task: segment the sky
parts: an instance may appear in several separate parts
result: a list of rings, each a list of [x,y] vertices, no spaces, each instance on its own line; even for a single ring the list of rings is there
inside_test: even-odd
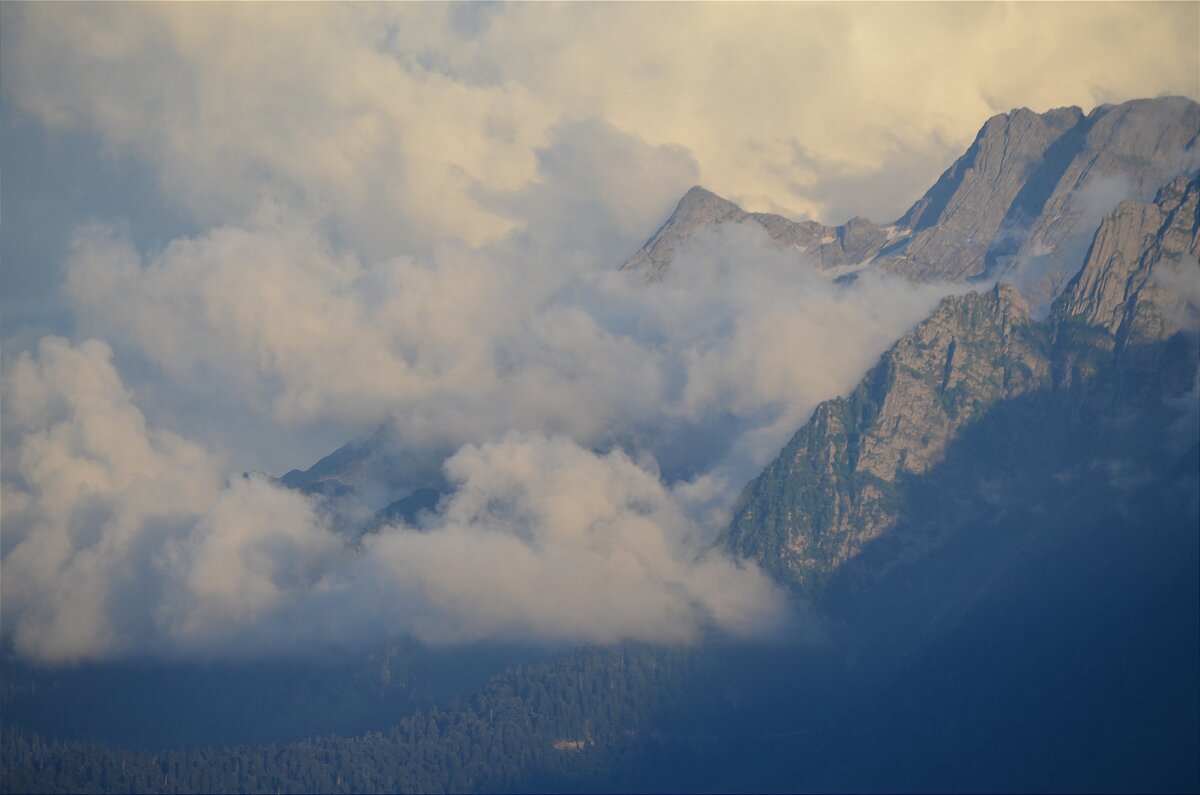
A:
[[[875,275],[838,288],[748,228],[702,234],[675,261],[675,277],[653,289],[616,270],[656,230],[688,187],[699,183],[745,207],[837,224],[859,214],[884,223],[898,217],[968,145],[987,117],[1021,106],[1040,111],[1174,93],[1200,99],[1200,6],[1194,3],[944,4],[5,4],[0,11],[0,484],[3,632],[26,657],[55,663],[141,655],[261,653],[411,634],[433,644],[508,638],[609,642],[633,638],[690,642],[710,631],[756,636],[796,624],[793,607],[755,568],[709,550],[741,486],[765,464],[819,401],[849,390],[880,353],[954,288],[900,284]],[[262,476],[299,468],[381,425],[413,472],[436,471],[453,489],[420,528],[390,527],[349,550],[346,529],[416,482],[364,483],[362,505],[329,507]]]

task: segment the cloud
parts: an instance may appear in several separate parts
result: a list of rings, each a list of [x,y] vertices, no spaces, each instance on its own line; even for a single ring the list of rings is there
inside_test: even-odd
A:
[[[142,258],[129,241],[104,228],[88,227],[76,239],[66,284],[84,333],[101,337],[148,360],[156,392],[168,406],[219,405],[226,415],[206,437],[218,439],[226,422],[236,435],[256,417],[266,425],[301,428],[329,422],[349,430],[389,416],[405,449],[444,456],[463,445],[519,430],[566,435],[586,447],[644,449],[671,471],[669,460],[690,458],[693,475],[715,465],[735,436],[741,438],[739,477],[750,478],[818,402],[850,388],[889,343],[928,313],[947,288],[912,284],[872,272],[849,286],[836,285],[815,271],[800,254],[775,251],[754,224],[724,228],[700,235],[681,251],[668,281],[651,290],[586,247],[571,248],[568,227],[549,236],[519,235],[480,250],[446,249],[427,261],[404,257],[371,263],[337,249],[305,218],[273,212],[243,227],[221,227]],[[570,175],[563,186],[550,175],[538,185],[544,197],[572,193],[587,206],[604,207]],[[237,454],[246,468],[272,468],[255,447],[230,436],[217,446]],[[624,239],[619,216],[600,212],[588,242]],[[184,419],[167,411],[164,421],[177,428]]]
[[[894,219],[968,143],[985,117],[1017,107],[1084,106],[1170,92],[1200,98],[1196,69],[1198,11],[1189,4],[844,6],[769,4],[669,6],[505,6],[472,15],[449,6],[311,6],[295,11],[268,6],[22,6],[5,8],[3,85],[6,103],[55,128],[93,130],[110,148],[151,162],[167,192],[209,225],[236,221],[265,200],[302,203],[358,242],[367,255],[424,254],[438,239],[459,238],[474,244],[495,240],[513,228],[503,213],[478,200],[478,190],[514,192],[537,178],[537,153],[556,124],[593,116],[651,143],[690,151],[705,185],[750,207],[838,221],[848,210]],[[924,164],[902,172],[891,170],[896,161]]]
[[[447,462],[446,469],[457,490],[419,532],[386,532],[365,541],[366,555],[379,576],[422,607],[409,614],[413,632],[430,643],[506,637],[553,637],[566,640],[610,643],[626,639],[672,643],[693,641],[704,630],[718,626],[737,635],[760,637],[781,628],[786,612],[784,597],[755,567],[732,562],[698,543],[696,528],[669,489],[620,451],[598,456],[565,439],[516,434],[494,443],[466,447]]]
[[[81,232],[67,285],[85,323],[148,358],[155,374],[149,396],[175,393],[262,417],[274,429],[353,414],[391,416],[390,454],[436,460],[457,449],[444,466],[453,491],[420,528],[385,528],[353,550],[357,512],[284,489],[261,476],[236,477],[246,459],[228,459],[219,426],[196,444],[146,418],[117,372],[106,343],[47,338],[8,368],[5,384],[4,623],[22,654],[59,661],[137,654],[251,654],[350,644],[406,633],[436,644],[503,638],[606,642],[631,639],[689,642],[711,631],[759,636],[787,624],[786,600],[756,569],[709,551],[741,486],[763,466],[818,401],[849,388],[889,342],[928,313],[943,291],[869,272],[845,287],[825,279],[798,254],[776,251],[756,225],[705,231],[681,248],[666,280],[654,285],[584,258],[560,271],[526,255],[517,237],[494,249],[446,255],[428,264],[407,258],[369,264],[335,250],[301,219],[268,213],[251,228],[219,228],[143,259],[129,242],[98,226]],[[385,483],[382,502],[404,495],[405,483]],[[520,275],[540,272],[548,278],[532,291]],[[189,397],[167,401],[186,412]]]
[[[148,653],[249,654],[376,639],[388,633],[412,633],[433,643],[512,637],[605,642],[628,638],[688,641],[711,631],[759,633],[782,622],[782,599],[755,568],[705,551],[725,524],[733,498],[820,400],[850,388],[893,338],[927,314],[944,290],[868,273],[849,286],[831,283],[796,252],[778,252],[754,224],[708,230],[681,248],[666,280],[651,286],[560,238],[547,244],[519,234],[475,251],[450,246],[427,261],[407,257],[371,262],[336,247],[309,218],[267,205],[243,226],[222,226],[145,255],[111,228],[88,226],[76,238],[66,286],[85,330],[103,335],[148,363],[133,399],[106,343],[48,338],[6,367],[4,407],[4,623],[21,653],[49,661]],[[389,416],[397,454],[442,460],[454,491],[421,531],[390,527],[352,551],[356,514],[238,472],[257,463],[252,443],[229,438],[254,421],[273,430]],[[603,180],[550,170],[539,184],[545,197],[573,194],[588,207],[603,207]],[[169,428],[198,404],[229,417],[190,440]],[[621,134],[585,124],[583,139],[684,163]],[[622,239],[620,214],[600,212],[591,241]],[[383,501],[403,495],[404,483],[387,483]],[[533,230],[543,205],[526,194]],[[162,404],[148,419],[141,400]]]
[[[166,431],[148,427],[111,364],[111,350],[103,343],[91,339],[76,347],[59,338],[43,338],[36,358],[25,353],[7,370],[4,385],[4,432],[21,434],[18,446],[5,449],[3,596],[4,629],[23,653],[42,659],[71,659],[115,653],[126,648],[130,627],[113,617],[141,602],[155,537],[170,532],[180,518],[202,510],[214,498],[220,465],[195,444]]]
[[[245,655],[371,642],[403,633],[436,643],[519,637],[533,640],[611,642],[629,639],[674,643],[690,642],[711,631],[758,637],[779,629],[789,616],[786,598],[755,568],[704,550],[713,529],[697,526],[673,492],[620,451],[598,456],[563,437],[512,434],[497,442],[465,447],[445,464],[455,490],[420,529],[387,526],[357,547],[332,527],[314,500],[254,475],[222,483],[219,466],[201,446],[147,425],[112,366],[107,345],[45,338],[36,355],[18,358],[5,390],[5,421],[26,431],[12,457],[18,480],[5,486],[4,622],[20,654],[58,663],[143,653]]]

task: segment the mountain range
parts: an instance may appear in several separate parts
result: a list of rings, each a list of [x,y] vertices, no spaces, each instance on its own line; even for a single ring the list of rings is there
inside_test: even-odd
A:
[[[982,281],[999,279],[1019,286],[1028,302],[1043,309],[1077,269],[1098,222],[1117,197],[1147,202],[1169,178],[1200,167],[1200,106],[1184,97],[1169,97],[1099,106],[1087,114],[1075,106],[1039,114],[1022,108],[988,119],[967,151],[898,220],[882,226],[860,217],[833,228],[813,221],[795,222],[774,214],[750,213],[698,186],[687,192],[670,218],[624,267],[660,279],[674,253],[699,229],[716,224],[752,222],[764,227],[775,246],[803,251],[818,268],[837,274],[872,266],[919,281]]]
[[[1076,106],[1038,113],[1022,108],[988,119],[967,151],[896,221],[882,226],[860,217],[836,227],[745,210],[698,185],[686,192],[669,218],[621,268],[653,282],[663,280],[678,253],[694,243],[697,231],[729,224],[758,224],[774,247],[796,253],[798,267],[812,267],[843,282],[865,269],[878,269],[917,281],[958,282],[987,289],[982,294],[947,300],[932,317],[898,343],[848,398],[821,405],[785,450],[801,466],[819,466],[800,446],[818,423],[827,435],[850,434],[856,446],[839,454],[854,459],[857,502],[822,514],[822,521],[843,527],[836,539],[828,534],[808,567],[814,571],[843,563],[892,519],[883,508],[888,483],[933,464],[950,439],[994,403],[1040,387],[1051,367],[1040,341],[1067,317],[1100,324],[1123,341],[1136,324],[1147,335],[1145,324],[1160,323],[1155,338],[1164,339],[1194,321],[1182,316],[1196,307],[1196,276],[1186,266],[1195,256],[1194,233],[1187,232],[1196,212],[1194,189],[1186,178],[1200,171],[1200,105],[1180,96],[1102,105],[1086,114]],[[348,443],[306,470],[292,470],[280,480],[290,487],[328,496],[378,493],[380,484],[392,484],[373,525],[432,506],[445,486],[434,463],[412,461],[387,423],[368,436]],[[808,478],[813,472],[782,470],[778,460],[750,485],[724,542],[729,550],[750,555],[769,571],[799,570],[792,554],[769,540],[778,519],[749,499],[774,479]],[[884,401],[872,422],[897,426],[886,436],[873,428],[857,448],[862,429],[845,427],[865,420],[839,416],[874,399]],[[797,573],[783,578],[789,582],[809,576]]]
[[[745,223],[762,227],[771,246],[842,284],[876,269],[904,279],[955,285],[930,315],[896,340],[852,390],[819,404],[764,469],[746,484],[716,545],[723,554],[750,560],[813,613],[824,638],[818,646],[712,644],[695,652],[652,647],[574,651],[551,663],[510,669],[462,700],[412,713],[383,733],[139,756],[94,745],[48,745],[36,735],[5,732],[5,791],[58,788],[273,791],[281,786],[312,791],[1195,791],[1200,788],[1200,210],[1200,104],[1167,96],[1093,109],[1017,110],[988,119],[967,151],[897,221],[881,225],[859,217],[837,227],[746,210],[697,185],[622,269],[649,291],[689,276],[684,253],[705,243],[704,229]],[[395,428],[387,424],[279,481],[334,506],[369,502],[369,513],[345,512],[356,535],[433,509],[450,490],[436,463],[411,457]],[[417,683],[455,658],[409,648],[417,663],[393,673],[391,652],[352,669],[368,684],[359,692],[323,672],[301,688],[376,714],[381,702],[419,704]],[[15,685],[4,691],[5,715],[38,715],[36,698]],[[205,678],[206,693],[226,689]]]

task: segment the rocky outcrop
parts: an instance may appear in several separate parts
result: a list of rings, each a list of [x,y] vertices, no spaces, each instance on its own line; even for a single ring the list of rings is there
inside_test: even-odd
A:
[[[669,264],[686,240],[701,229],[726,224],[754,223],[765,229],[773,245],[782,250],[796,250],[806,253],[819,268],[826,270],[865,264],[889,241],[888,231],[865,219],[856,218],[839,227],[828,227],[814,221],[796,222],[775,214],[747,212],[735,204],[699,186],[695,186],[686,193],[671,216],[646,243],[641,250],[622,267],[626,270],[642,273],[651,281],[664,277]]]
[[[897,481],[908,474],[921,474],[940,461],[946,446],[959,430],[997,402],[1041,387],[1049,374],[1048,340],[1040,327],[1031,320],[1028,309],[1015,289],[1002,285],[986,293],[976,293],[945,299],[931,318],[900,340],[881,360],[851,395],[822,403],[775,460],[743,493],[724,543],[732,552],[753,558],[774,575],[807,591],[815,591],[829,574],[897,521]]]
[[[1084,113],[1074,106],[1039,114],[1023,108],[988,119],[969,149],[941,177],[938,181],[896,224],[912,230],[911,235],[893,247],[878,262],[884,269],[918,280],[962,280],[982,275],[986,267],[986,256],[1009,212],[1031,180],[1036,180],[1063,149],[1071,149]]]
[[[920,280],[961,280],[987,276],[1016,284],[1034,308],[1046,307],[1075,272],[1102,215],[1124,198],[1146,202],[1163,183],[1200,163],[1196,147],[1200,132],[1200,105],[1184,97],[1166,97],[1098,107],[1086,116],[1077,107],[1058,109],[1039,115],[1023,108],[988,120],[970,148],[897,224],[913,228],[912,234],[886,249],[876,262],[881,268]]]
[[[1076,272],[1100,221],[1123,200],[1146,203],[1171,179],[1200,167],[1200,105],[1181,96],[1129,101],[1120,105],[1098,107],[1078,125],[1080,146],[1068,162],[1064,159],[1062,172],[1043,202],[1034,190],[1029,208],[1015,207],[988,256],[991,274],[1017,285],[1030,302],[1046,307]],[[1059,168],[1056,164],[1044,178],[1047,184]]]
[[[1054,315],[1061,320],[1073,319],[1109,332],[1118,346],[1166,338],[1185,327],[1195,328],[1200,318],[1200,198],[1200,177],[1179,177],[1160,190],[1153,203],[1145,205],[1124,201],[1100,225],[1081,270],[1070,282],[1054,306]]]

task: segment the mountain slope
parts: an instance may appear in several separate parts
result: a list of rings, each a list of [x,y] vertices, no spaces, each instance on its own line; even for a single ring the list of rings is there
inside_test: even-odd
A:
[[[912,230],[910,237],[893,247],[880,263],[887,270],[920,280],[972,278],[984,273],[986,253],[1013,205],[1028,206],[1027,185],[1046,181],[1046,173],[1063,154],[1075,147],[1083,111],[1072,106],[1038,114],[1023,108],[987,120],[970,147],[896,223]]]
[[[1031,321],[1027,307],[1013,287],[999,286],[986,294],[975,293],[944,300],[932,317],[899,341],[881,360],[851,395],[822,403],[775,460],[743,493],[724,543],[729,550],[754,559],[767,570],[807,591],[816,590],[829,574],[896,522],[900,505],[896,492],[899,477],[923,473],[940,460],[950,439],[995,403],[1042,387],[1049,374],[1049,344],[1044,332]]]
[[[996,458],[1012,438],[1054,416],[1040,434],[1049,439],[1060,425],[1067,433],[1084,421],[1115,435],[1134,415],[1159,416],[1165,401],[1177,400],[1195,383],[1195,336],[1177,333],[1196,308],[1194,287],[1200,282],[1200,262],[1195,258],[1200,181],[1173,181],[1150,206],[1122,205],[1103,222],[1086,263],[1048,321],[1036,322],[1014,288],[1001,285],[986,293],[946,298],[933,316],[899,341],[850,396],[822,403],[769,467],[746,487],[723,543],[731,551],[753,558],[774,576],[816,596],[835,571],[902,524],[912,525],[913,501],[929,491],[930,473],[939,470],[952,443],[985,429],[965,457]],[[929,553],[947,527],[964,525],[979,505],[966,506],[961,516],[940,497],[942,516],[889,552],[891,561]],[[1062,440],[1064,466],[1073,465],[1076,441]],[[1030,462],[1013,459],[1009,467],[1028,467]],[[1005,428],[989,435],[988,422]],[[988,417],[1002,407],[1002,420]],[[997,501],[1005,498],[997,483]]]
[[[1045,306],[1074,273],[1101,216],[1123,198],[1147,202],[1167,180],[1199,164],[1200,105],[1183,97],[1166,97],[1098,107],[1086,116],[1076,107],[1059,109],[1038,115],[1024,108],[991,118],[983,127],[972,146],[897,223],[914,229],[911,235],[890,247],[876,262],[881,268],[920,280],[941,279],[960,280],[989,275],[1017,284],[1033,306]]]
[[[1163,339],[1187,326],[1196,327],[1198,318],[1187,313],[1194,308],[1200,286],[1187,266],[1200,255],[1200,180],[1178,177],[1160,191],[1153,204],[1143,205],[1125,201],[1102,222],[1082,268],[1067,286],[1054,309],[1060,318],[1075,318],[1087,324],[1105,329],[1122,344],[1131,341]]]

